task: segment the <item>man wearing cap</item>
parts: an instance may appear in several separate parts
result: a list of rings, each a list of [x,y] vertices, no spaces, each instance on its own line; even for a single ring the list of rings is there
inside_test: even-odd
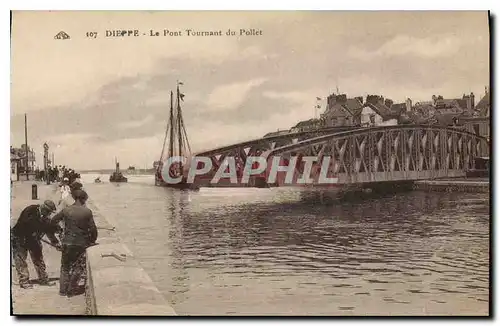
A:
[[[53,235],[57,230],[57,226],[52,225],[48,216],[57,209],[54,202],[50,200],[46,200],[43,204],[36,204],[27,206],[21,213],[15,225],[11,230],[11,237],[14,260],[21,288],[33,288],[29,281],[29,273],[26,259],[29,252],[39,278],[39,285],[54,285],[54,283],[49,281],[43,256],[42,245],[40,240],[46,234],[55,247],[60,248],[59,240]]]
[[[62,246],[61,269],[59,294],[64,296],[66,295],[71,296],[76,294],[78,283],[83,272],[83,268],[86,248],[95,243],[98,234],[91,210],[85,206],[88,196],[86,192],[82,190],[74,190],[72,195],[75,200],[74,204],[63,209],[52,218],[51,223],[55,227],[62,221],[64,224],[64,230],[62,240]]]
[[[69,186],[69,187],[71,191],[72,192],[78,190],[83,190],[83,185],[78,181],[73,181]]]

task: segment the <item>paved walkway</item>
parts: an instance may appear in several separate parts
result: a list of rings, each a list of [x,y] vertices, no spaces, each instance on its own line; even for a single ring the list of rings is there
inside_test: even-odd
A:
[[[56,281],[56,285],[50,287],[44,286],[40,286],[36,284],[37,275],[29,257],[28,260],[30,278],[34,286],[32,289],[21,289],[18,282],[17,273],[13,265],[12,267],[12,291],[11,289],[13,314],[18,315],[40,314],[61,315],[85,315],[85,295],[79,295],[70,298],[59,296],[58,292],[59,288],[59,277],[61,253],[47,244],[43,243],[43,252],[48,274],[51,280]],[[30,204],[44,202],[42,200],[51,199],[57,204],[59,199],[59,194],[55,192],[56,186],[43,184],[42,182],[26,181],[18,181],[13,184],[11,196],[11,227],[15,224],[23,208]],[[39,200],[31,200],[31,188],[33,183],[38,184],[38,196]]]

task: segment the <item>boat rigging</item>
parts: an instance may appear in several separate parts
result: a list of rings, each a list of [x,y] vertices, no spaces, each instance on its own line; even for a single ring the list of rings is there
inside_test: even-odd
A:
[[[185,188],[189,187],[186,182],[186,179],[183,175],[183,169],[184,167],[182,162],[176,162],[171,165],[168,172],[171,178],[175,178],[182,177],[182,181],[177,184],[171,184],[166,182],[163,177],[163,166],[165,161],[172,157],[191,157],[191,149],[188,138],[186,129],[183,118],[181,104],[184,100],[184,94],[180,92],[180,87],[178,87],[184,83],[177,81],[176,100],[175,110],[174,108],[173,91],[170,92],[170,109],[169,116],[161,153],[159,161],[154,162],[154,166],[156,170],[155,177],[155,185],[164,187]]]

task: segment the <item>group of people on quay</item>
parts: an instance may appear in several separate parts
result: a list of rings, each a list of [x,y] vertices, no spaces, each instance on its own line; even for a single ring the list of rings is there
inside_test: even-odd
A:
[[[80,174],[74,170],[63,165],[51,167],[50,165],[46,171],[37,169],[35,171],[35,180],[40,181],[47,181],[47,178],[51,182],[61,182],[66,177],[69,181],[71,183],[80,178]]]
[[[82,279],[86,282],[85,268],[86,248],[96,244],[98,233],[93,217],[93,213],[86,205],[88,196],[78,178],[68,170],[64,170],[59,186],[60,198],[58,205],[51,200],[46,200],[41,204],[32,204],[23,209],[15,225],[11,230],[12,250],[20,287],[24,289],[31,289],[32,285],[29,280],[29,274],[26,260],[29,253],[38,275],[38,284],[45,286],[52,286],[56,284],[49,280],[43,255],[42,242],[47,243],[61,252],[60,285],[59,292],[60,296],[71,296],[83,293],[84,287],[79,285]],[[49,241],[44,239],[45,234]]]

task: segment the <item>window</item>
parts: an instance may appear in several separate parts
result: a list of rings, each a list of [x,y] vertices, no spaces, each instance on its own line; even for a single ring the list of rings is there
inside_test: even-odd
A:
[[[370,117],[370,122],[371,124],[375,124],[375,114],[370,114],[369,119]]]

